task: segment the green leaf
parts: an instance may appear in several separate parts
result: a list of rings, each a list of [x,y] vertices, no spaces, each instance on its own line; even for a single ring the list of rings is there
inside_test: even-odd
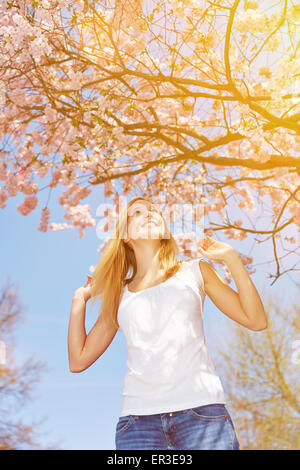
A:
[[[73,11],[73,13],[70,22],[71,20],[71,24],[76,24],[77,20],[77,15],[76,11]]]
[[[64,156],[63,160],[62,158],[62,163],[65,164],[70,163],[70,160],[68,156]]]
[[[72,119],[71,122],[71,124],[74,126],[72,127],[79,128],[79,123],[76,119]]]
[[[82,142],[84,142],[82,138],[78,138],[77,141],[82,148],[86,149],[86,145]]]
[[[193,109],[193,105],[185,104],[183,104],[183,109],[186,111],[191,111]]]

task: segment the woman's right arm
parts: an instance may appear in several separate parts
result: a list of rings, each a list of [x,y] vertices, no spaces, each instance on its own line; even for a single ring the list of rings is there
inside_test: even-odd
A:
[[[86,369],[91,365],[103,354],[110,344],[118,330],[118,328],[103,321],[101,316],[98,318],[88,335],[86,335],[85,324],[86,303],[89,298],[86,294],[87,287],[76,289],[73,296],[69,322],[68,335],[68,345],[69,367],[71,372],[81,372]]]

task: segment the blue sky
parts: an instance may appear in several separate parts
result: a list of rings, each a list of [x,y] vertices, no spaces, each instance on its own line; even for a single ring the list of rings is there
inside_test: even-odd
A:
[[[23,323],[16,329],[16,361],[20,364],[30,356],[47,364],[48,371],[42,374],[40,383],[35,387],[34,398],[17,416],[22,416],[24,422],[30,423],[45,418],[40,428],[42,432],[39,441],[42,446],[57,445],[63,449],[115,449],[115,429],[121,409],[123,380],[127,369],[126,362],[127,357],[125,339],[119,331],[110,346],[99,360],[88,369],[80,374],[72,374],[68,367],[67,344],[67,334],[72,295],[75,289],[84,284],[91,265],[96,265],[100,255],[97,250],[101,242],[96,233],[96,226],[86,229],[84,238],[80,239],[76,230],[43,233],[38,231],[40,212],[47,199],[46,193],[40,195],[40,201],[37,209],[28,216],[24,217],[17,212],[16,208],[23,200],[22,194],[8,200],[7,207],[0,211],[1,237],[1,285],[8,277],[18,285],[21,300],[26,310]],[[204,325],[207,342],[213,358],[216,350],[216,345],[226,341],[225,328],[230,332],[233,322],[222,314],[207,297],[204,304]],[[273,287],[266,278],[272,267],[266,265],[258,265],[256,273],[251,276],[260,293],[265,286],[271,296],[273,290],[289,293],[295,289],[289,278],[283,276]],[[229,241],[220,235],[219,239],[229,242],[237,249],[246,253],[251,249],[257,263],[272,259],[271,244],[257,245],[253,248],[253,239],[241,242]],[[83,203],[91,203],[92,215],[96,215],[97,206],[105,201],[102,190],[99,186]],[[58,196],[54,190],[50,202],[51,216],[50,221],[63,222],[63,210],[54,198]],[[97,309],[91,309],[88,304],[86,315],[86,327],[87,333],[93,325],[97,315]],[[222,371],[218,370],[219,375],[222,381]]]

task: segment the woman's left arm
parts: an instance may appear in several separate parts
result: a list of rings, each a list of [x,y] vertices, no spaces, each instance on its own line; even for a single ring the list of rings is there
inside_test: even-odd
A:
[[[218,308],[226,315],[240,324],[252,330],[257,331],[262,330],[267,328],[267,317],[260,297],[257,290],[236,250],[228,244],[212,240],[209,236],[208,239],[203,241],[200,249],[204,256],[212,259],[226,262],[229,268],[236,285],[238,293],[233,290],[211,266],[206,262],[200,259],[199,266],[202,273],[205,286],[205,291]]]

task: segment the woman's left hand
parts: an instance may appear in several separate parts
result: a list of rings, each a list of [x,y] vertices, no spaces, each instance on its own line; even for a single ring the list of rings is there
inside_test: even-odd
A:
[[[206,257],[213,260],[220,261],[226,261],[229,256],[235,251],[233,247],[226,243],[214,240],[209,236],[201,239],[200,248],[201,253]]]

